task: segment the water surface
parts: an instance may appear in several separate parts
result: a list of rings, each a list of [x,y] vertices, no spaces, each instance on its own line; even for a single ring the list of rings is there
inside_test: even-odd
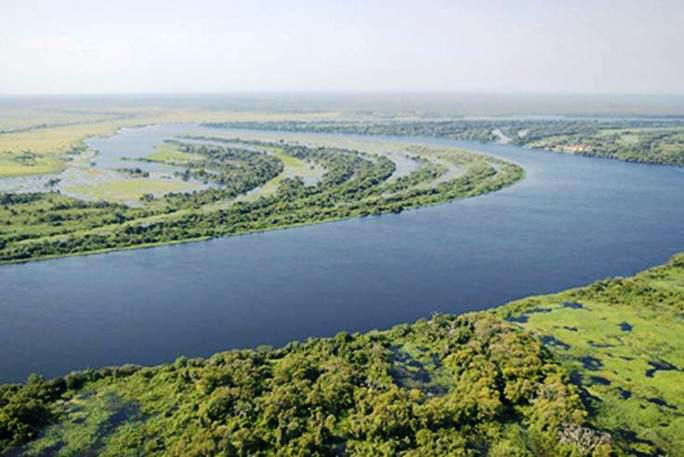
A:
[[[561,290],[612,275],[628,275],[666,260],[671,254],[684,250],[684,174],[680,169],[627,163],[529,150],[511,146],[414,139],[440,144],[465,146],[511,160],[525,167],[528,176],[523,182],[494,194],[393,215],[352,220],[197,243],[0,267],[0,381],[23,380],[30,371],[55,376],[71,370],[129,362],[152,364],[173,360],[176,356],[204,356],[220,350],[264,344],[281,345],[292,339],[385,327],[442,312],[456,313],[487,308],[524,296]]]

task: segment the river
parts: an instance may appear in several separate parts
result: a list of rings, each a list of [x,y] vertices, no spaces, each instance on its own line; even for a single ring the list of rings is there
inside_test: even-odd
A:
[[[205,356],[217,351],[267,344],[280,345],[295,339],[387,327],[440,312],[455,313],[489,308],[523,296],[557,291],[614,275],[628,275],[661,262],[684,248],[684,174],[681,169],[588,158],[525,149],[510,145],[482,144],[433,139],[402,139],[408,141],[455,145],[501,157],[524,166],[527,179],[509,188],[484,196],[406,212],[195,243],[12,265],[0,266],[0,382],[24,380],[31,371],[54,377],[72,370],[126,363],[157,364],[182,356]]]

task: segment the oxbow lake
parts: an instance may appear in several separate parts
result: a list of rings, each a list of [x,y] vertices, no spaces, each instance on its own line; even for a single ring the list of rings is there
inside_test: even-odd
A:
[[[377,137],[381,141],[424,142],[459,146],[515,161],[526,169],[527,179],[511,187],[489,195],[407,212],[188,244],[13,265],[0,266],[0,382],[24,380],[31,371],[54,377],[72,370],[127,363],[155,364],[174,360],[177,356],[205,356],[218,351],[266,344],[277,345],[312,336],[331,336],[342,330],[362,331],[427,317],[436,312],[458,313],[489,308],[523,296],[557,291],[613,275],[629,275],[667,260],[672,254],[684,250],[684,174],[681,169],[627,163],[530,150],[513,146],[428,139]]]

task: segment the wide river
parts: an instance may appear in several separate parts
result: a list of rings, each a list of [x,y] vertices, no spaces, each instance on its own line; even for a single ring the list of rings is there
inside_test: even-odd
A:
[[[173,360],[179,356],[205,356],[217,351],[267,344],[280,345],[294,339],[387,327],[440,312],[458,313],[492,307],[520,297],[557,291],[614,275],[628,275],[664,261],[684,247],[684,169],[643,165],[528,150],[513,146],[421,139],[425,143],[456,145],[499,156],[522,165],[528,173],[523,182],[490,195],[401,213],[180,245],[14,265],[0,266],[0,382],[23,380],[32,371],[53,377],[77,369],[127,363],[153,364]]]

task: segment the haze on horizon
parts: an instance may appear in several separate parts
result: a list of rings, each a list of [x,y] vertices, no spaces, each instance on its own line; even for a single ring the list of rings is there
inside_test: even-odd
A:
[[[204,0],[94,1],[4,0],[0,20],[0,62],[0,94],[175,93],[198,93],[255,91],[507,92],[684,94],[684,56],[680,48],[684,38],[684,3],[679,0],[638,1],[578,0],[551,2],[540,0],[503,1],[485,0],[366,1],[260,0]]]

